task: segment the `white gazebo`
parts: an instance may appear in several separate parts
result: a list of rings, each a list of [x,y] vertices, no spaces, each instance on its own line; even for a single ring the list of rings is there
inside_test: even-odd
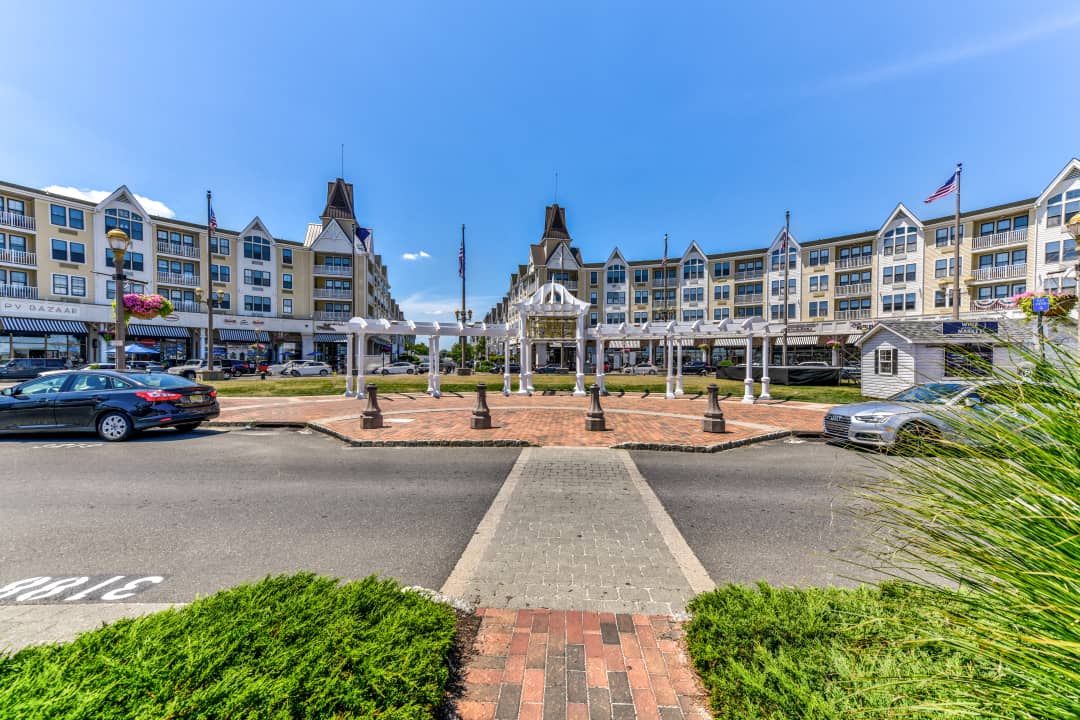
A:
[[[537,341],[573,339],[576,345],[575,362],[575,396],[586,395],[584,384],[585,370],[584,366],[586,333],[585,320],[590,307],[589,303],[577,298],[564,286],[555,282],[548,282],[538,288],[531,297],[515,305],[519,312],[518,337],[520,345],[521,371],[518,394],[531,394],[534,390],[532,379],[532,344]],[[503,365],[508,367],[508,361]]]

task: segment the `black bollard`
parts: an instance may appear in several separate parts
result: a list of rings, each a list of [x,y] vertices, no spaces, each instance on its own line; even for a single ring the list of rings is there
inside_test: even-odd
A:
[[[486,383],[478,383],[476,387],[477,393],[477,401],[472,413],[470,425],[472,429],[491,429],[491,418],[489,409],[486,400]]]
[[[710,433],[722,433],[726,431],[726,426],[723,413],[718,404],[718,387],[714,384],[710,384],[707,389],[708,391],[708,406],[703,419],[703,431]]]
[[[598,385],[594,384],[590,386],[590,397],[591,395],[590,407],[586,415],[585,424],[586,431],[605,431],[606,429],[604,412],[600,404],[600,391]]]
[[[377,400],[377,386],[374,384],[366,384],[365,388],[367,397],[367,405],[362,414],[362,429],[378,429],[383,427],[382,415]]]

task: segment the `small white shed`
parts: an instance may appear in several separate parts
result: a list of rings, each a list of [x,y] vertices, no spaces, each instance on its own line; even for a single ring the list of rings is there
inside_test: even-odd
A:
[[[988,374],[988,368],[1015,369],[1019,361],[1011,350],[1005,337],[1022,338],[1023,330],[1004,321],[985,321],[914,320],[878,323],[856,342],[861,351],[861,373],[862,395],[873,398],[885,398],[915,385],[949,379],[970,379]]]

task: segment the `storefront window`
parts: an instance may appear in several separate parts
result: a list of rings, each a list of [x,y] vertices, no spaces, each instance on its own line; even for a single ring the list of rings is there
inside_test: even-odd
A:
[[[0,362],[16,358],[57,358],[70,360],[73,367],[87,362],[87,338],[83,336],[48,334],[50,335],[28,336],[0,335]]]

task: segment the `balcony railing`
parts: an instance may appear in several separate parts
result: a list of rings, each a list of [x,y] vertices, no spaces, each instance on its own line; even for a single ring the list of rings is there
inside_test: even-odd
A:
[[[739,271],[734,273],[734,280],[739,281],[759,279],[764,277],[765,273],[764,269],[759,270]]]
[[[352,314],[349,312],[339,312],[317,311],[314,314],[314,319],[320,321],[346,322],[352,318]]]
[[[734,297],[734,304],[739,305],[755,305],[763,303],[763,294],[759,293],[757,294],[736,294]]]
[[[835,269],[845,269],[867,267],[872,266],[872,256],[868,255],[859,255],[861,256],[837,259],[835,262]]]
[[[313,291],[314,298],[321,299],[352,299],[352,290],[348,289],[344,289],[322,288],[316,287]]]
[[[182,274],[166,272],[157,272],[157,282],[160,284],[188,286],[199,286],[199,276],[190,274]]]
[[[192,301],[174,301],[172,303],[174,311],[181,312],[199,313],[205,311],[205,306],[200,303]]]
[[[0,263],[32,267],[36,266],[36,253],[5,249],[0,251]]]
[[[0,284],[0,297],[4,297],[28,299],[38,299],[38,288],[34,286],[16,285]]]
[[[33,217],[4,211],[0,211],[0,227],[12,228],[25,231],[36,232],[36,219]]]
[[[860,309],[856,310],[840,310],[836,311],[835,316],[836,320],[846,320],[867,319],[871,317],[872,311],[871,309]]]
[[[352,270],[351,266],[321,265],[313,265],[313,273],[317,275],[351,276],[352,276]]]
[[[854,283],[856,284],[838,285],[835,286],[834,293],[837,297],[847,297],[864,295],[868,295],[872,293],[872,283]]]
[[[201,255],[198,247],[168,242],[163,242],[159,241],[157,244],[157,253],[190,258],[197,258]]]
[[[983,281],[1026,277],[1027,273],[1027,263],[1020,263],[1014,264],[980,268],[974,270],[973,277],[975,281]]]
[[[980,236],[972,239],[972,250],[981,250],[1005,246],[1021,244],[1026,244],[1027,240],[1027,228],[1020,229]]]

